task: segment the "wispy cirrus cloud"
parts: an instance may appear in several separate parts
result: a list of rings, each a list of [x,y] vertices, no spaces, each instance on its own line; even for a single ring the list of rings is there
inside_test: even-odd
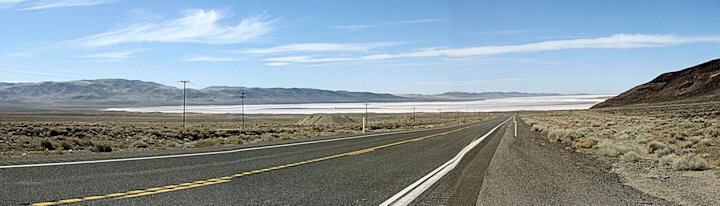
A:
[[[502,35],[515,34],[519,34],[526,33],[529,31],[523,30],[496,30],[494,31],[489,31],[477,32],[478,34],[491,35]]]
[[[383,22],[376,24],[368,24],[348,25],[344,25],[332,27],[337,29],[354,30],[368,29],[369,28],[387,27],[395,25],[408,24],[429,23],[442,22],[447,21],[444,19],[416,19],[412,20],[408,20],[394,21]]]
[[[231,53],[259,54],[283,53],[290,52],[319,52],[338,51],[351,52],[368,51],[375,48],[382,47],[392,46],[400,44],[395,42],[376,42],[372,43],[346,43],[342,44],[334,43],[309,43],[289,44],[273,47],[267,48],[247,49],[249,50],[234,51]]]
[[[27,1],[25,0],[0,0],[0,9],[4,9],[11,8],[15,6],[20,3]]]
[[[113,3],[117,0],[42,0],[40,1],[36,1],[19,10],[25,11],[34,10],[48,9],[55,8],[76,7],[81,6],[90,6],[104,4]],[[14,1],[12,0],[4,0],[7,1]],[[14,0],[18,3],[20,1]]]
[[[617,34],[607,37],[544,41],[533,43],[514,45],[486,46],[458,48],[427,48],[406,52],[387,54],[377,54],[355,57],[320,57],[304,55],[305,56],[292,56],[265,58],[264,60],[270,62],[301,63],[317,63],[330,62],[353,61],[371,61],[404,58],[419,58],[442,57],[458,58],[465,57],[495,55],[511,53],[521,53],[576,49],[626,49],[639,48],[662,47],[674,45],[707,42],[716,43],[720,43],[720,36],[688,37],[683,37],[671,35],[620,34]]]
[[[288,63],[321,63],[332,62],[353,61],[357,61],[361,59],[363,57],[359,58],[349,57],[332,57],[320,58],[316,58],[313,56],[289,56],[285,57],[278,57],[266,58],[263,60],[271,62]],[[369,59],[364,59],[367,60],[371,60]]]
[[[410,20],[394,21],[384,22],[381,24],[411,24],[422,23],[426,23],[443,22],[447,20],[443,19],[413,19],[415,20]]]
[[[184,62],[224,62],[239,61],[243,61],[246,59],[241,58],[221,57],[212,57],[204,56],[201,56],[197,57],[192,57],[181,60]]]
[[[265,64],[268,66],[281,66],[290,65],[290,63],[280,62],[272,62]]]
[[[246,42],[259,37],[273,30],[271,24],[275,21],[263,16],[242,19],[239,23],[232,25],[221,25],[219,21],[225,19],[228,15],[223,12],[215,10],[208,10],[194,9],[184,11],[181,17],[164,21],[155,21],[138,23],[127,26],[127,27],[98,34],[79,39],[73,40],[65,43],[87,47],[95,47],[122,44],[126,43],[149,42],[182,43],[228,44],[241,43]]]
[[[9,58],[24,58],[31,57],[32,55],[31,53],[27,52],[14,52],[12,53],[8,53],[4,55],[2,55],[2,57]]]
[[[141,51],[142,50],[128,50],[130,51],[111,52],[99,53],[91,54],[76,56],[78,58],[99,59],[114,60],[118,60],[130,58],[134,53]]]
[[[486,80],[459,81],[432,81],[418,82],[417,84],[421,85],[436,86],[475,86],[492,83],[513,82],[535,81],[540,80],[546,80],[551,78],[545,77],[510,77],[508,78],[501,78]]]

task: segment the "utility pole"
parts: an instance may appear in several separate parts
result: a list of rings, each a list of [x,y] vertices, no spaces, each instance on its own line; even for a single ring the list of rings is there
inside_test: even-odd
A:
[[[416,122],[416,109],[417,108],[413,107],[413,122]]]
[[[369,103],[367,102],[364,103],[365,107],[365,117],[367,121],[368,119],[368,107]]]
[[[183,122],[182,126],[185,127],[186,127],[186,84],[190,81],[186,80],[180,80],[182,81],[178,81],[183,83]]]
[[[440,109],[438,109],[439,119],[442,119],[442,110]]]
[[[245,102],[244,100],[246,96],[247,93],[246,90],[241,90],[240,93],[241,103],[241,107],[242,125],[242,130],[245,131],[245,126],[244,103]]]
[[[363,118],[363,133],[365,133],[365,125],[368,124],[368,125],[370,124],[370,120],[368,120],[367,115],[367,105],[371,103],[366,102],[362,104],[366,105],[365,106],[365,118]]]

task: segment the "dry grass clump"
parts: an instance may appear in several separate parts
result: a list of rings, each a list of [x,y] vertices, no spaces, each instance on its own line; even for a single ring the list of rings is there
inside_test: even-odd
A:
[[[684,155],[674,161],[672,164],[673,169],[677,171],[687,171],[685,170],[697,171],[704,170],[710,168],[710,165],[701,157],[695,154],[687,154],[689,155]]]
[[[699,142],[700,145],[705,146],[713,146],[713,140],[709,138],[705,138],[707,139],[701,139]]]
[[[659,164],[664,166],[665,165],[670,165],[678,159],[678,156],[674,154],[670,154],[659,158],[658,161]]]
[[[589,137],[585,137],[587,138],[583,138],[575,142],[573,142],[572,146],[577,149],[586,148],[592,148],[598,144],[596,143],[600,142],[595,138]]]
[[[55,145],[51,142],[47,140],[43,140],[40,144],[41,146],[47,150],[53,150],[55,149]]]
[[[205,139],[197,141],[194,145],[196,147],[200,148],[204,147],[208,147],[218,145],[222,143],[223,141],[222,139],[218,138],[211,138],[209,139]]]
[[[623,155],[624,151],[622,148],[617,145],[610,142],[604,142],[599,145],[599,149],[598,150],[599,154],[610,157],[618,157],[622,155]]]
[[[103,144],[99,144],[95,145],[95,146],[92,151],[95,152],[112,152],[112,146],[110,146],[110,144],[105,143]]]
[[[660,151],[664,149],[667,149],[667,146],[664,144],[658,141],[652,141],[648,143],[648,146],[650,150],[650,151],[648,152],[653,153],[657,151]]]
[[[663,149],[658,152],[657,151],[657,156],[660,157],[666,156],[667,155],[674,154],[675,152],[675,150],[670,148],[663,148]]]
[[[637,152],[633,151],[630,151],[626,153],[622,156],[623,161],[624,160],[630,162],[635,162],[642,158],[640,156]]]

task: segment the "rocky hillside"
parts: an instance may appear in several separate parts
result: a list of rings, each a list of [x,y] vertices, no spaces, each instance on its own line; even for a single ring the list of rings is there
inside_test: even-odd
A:
[[[635,87],[619,95],[594,106],[591,108],[599,108],[621,106],[645,103],[674,102],[720,101],[720,59],[716,59],[702,64],[679,71],[666,73],[661,75],[649,82]]]

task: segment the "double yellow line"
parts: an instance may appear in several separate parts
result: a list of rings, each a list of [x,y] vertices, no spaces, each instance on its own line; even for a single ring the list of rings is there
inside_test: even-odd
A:
[[[450,134],[471,127],[470,125],[462,128],[412,139],[392,143],[388,144],[335,155],[318,158],[299,162],[293,163],[256,170],[235,174],[228,176],[179,184],[175,185],[170,185],[159,187],[150,188],[142,190],[134,190],[121,193],[117,193],[79,198],[67,199],[54,202],[46,202],[31,204],[34,206],[41,206],[65,204],[87,201],[111,198],[118,199],[131,198],[181,190],[212,185],[222,183],[229,182],[231,179],[253,174],[261,173],[285,168],[298,166],[326,160],[347,156],[357,155],[366,153],[381,149],[407,143],[419,141],[432,137]]]

